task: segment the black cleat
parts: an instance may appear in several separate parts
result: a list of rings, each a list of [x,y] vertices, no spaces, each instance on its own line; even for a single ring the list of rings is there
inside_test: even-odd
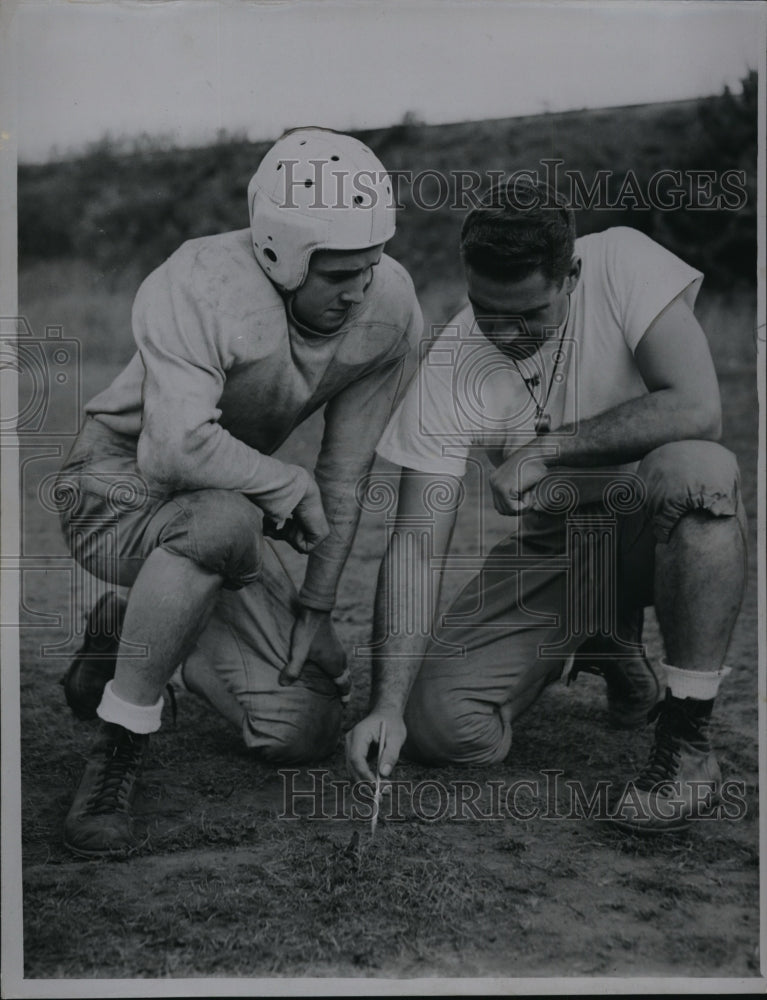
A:
[[[98,737],[91,750],[81,782],[64,824],[64,844],[72,852],[83,857],[123,857],[139,848],[145,840],[137,829],[131,810],[137,780],[141,771],[149,742],[149,735],[135,734],[116,724],[102,723]]]
[[[675,699],[667,690],[665,701],[658,705],[655,714],[657,718],[654,743],[647,763],[635,780],[629,782],[611,817],[614,824],[626,832],[645,834],[686,831],[690,820],[712,817],[721,782],[721,773],[717,759],[705,734],[714,700]]]
[[[66,701],[78,719],[88,720],[97,718],[96,710],[101,700],[106,683],[114,677],[121,630],[127,604],[116,592],[110,591],[100,599],[90,612],[83,644],[61,682],[65,691]]]

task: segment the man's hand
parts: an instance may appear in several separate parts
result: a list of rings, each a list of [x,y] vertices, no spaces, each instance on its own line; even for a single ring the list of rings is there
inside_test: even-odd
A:
[[[310,660],[334,680],[343,702],[349,701],[351,686],[351,674],[346,654],[333,628],[329,612],[317,610],[301,606],[293,628],[288,662],[281,672],[279,678],[280,685],[287,686],[293,683],[300,675],[306,661]]]
[[[386,724],[384,749],[380,755],[381,764],[380,771],[382,777],[388,777],[396,764],[407,733],[402,716],[394,712],[375,710],[355,726],[346,736],[346,755],[348,769],[355,780],[374,782],[376,777],[368,762],[368,757],[373,746],[377,748],[383,720]],[[376,758],[380,754],[376,748]]]
[[[518,515],[531,507],[533,498],[531,491],[551,471],[544,463],[544,454],[532,443],[521,448],[511,454],[490,476],[490,482],[495,509],[501,514],[513,516]]]
[[[268,515],[264,518],[263,531],[265,536],[286,541],[296,550],[306,555],[329,535],[329,527],[324,512],[319,489],[312,477],[306,474],[306,489],[301,499],[292,511],[291,516],[280,526]]]

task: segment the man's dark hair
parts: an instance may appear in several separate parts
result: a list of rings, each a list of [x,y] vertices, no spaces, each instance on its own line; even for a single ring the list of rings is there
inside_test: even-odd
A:
[[[463,223],[461,234],[461,251],[465,264],[484,276],[497,280],[516,282],[539,270],[560,286],[570,270],[574,251],[575,231],[574,214],[559,194],[550,187],[527,176],[520,176],[496,183],[482,199],[480,206],[469,211]]]

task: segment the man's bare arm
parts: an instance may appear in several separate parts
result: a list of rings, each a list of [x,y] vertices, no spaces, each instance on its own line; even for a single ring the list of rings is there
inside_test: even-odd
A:
[[[670,441],[690,439],[717,439],[721,432],[721,407],[718,383],[705,335],[691,310],[681,298],[677,298],[651,325],[636,348],[635,357],[641,375],[649,391],[648,395],[629,401],[602,414],[579,423],[573,435],[562,439],[557,458],[548,465],[598,465],[629,462],[640,458],[655,448]]]
[[[357,780],[373,780],[373,775],[366,760],[371,744],[378,742],[381,721],[386,721],[386,744],[382,755],[381,773],[387,776],[396,763],[406,734],[403,718],[408,695],[419,670],[433,624],[441,588],[442,572],[433,575],[428,561],[443,558],[448,550],[456,518],[456,507],[446,510],[437,510],[427,501],[431,490],[448,488],[457,498],[459,490],[456,478],[404,470],[401,477],[397,518],[379,574],[374,621],[374,641],[380,645],[380,651],[374,656],[371,706],[370,713],[347,735],[347,762]],[[427,580],[433,581],[433,587],[426,584]],[[430,526],[424,533],[424,523]]]
[[[560,467],[584,468],[627,463],[638,460],[654,449],[672,441],[695,439],[718,439],[721,432],[721,407],[718,383],[705,335],[692,312],[682,298],[676,298],[648,329],[636,349],[635,359],[649,392],[588,419],[562,428],[549,439],[544,436],[517,450],[492,474],[491,481],[495,506],[501,513],[518,514],[529,505],[529,496],[520,501],[546,474]]]

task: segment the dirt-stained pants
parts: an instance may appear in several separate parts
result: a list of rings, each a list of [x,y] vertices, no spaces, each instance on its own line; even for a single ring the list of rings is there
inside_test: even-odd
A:
[[[191,656],[218,673],[246,711],[243,735],[246,744],[270,760],[294,763],[319,759],[334,750],[340,733],[341,705],[335,683],[310,661],[291,687],[278,686],[278,673],[287,661],[297,599],[295,588],[270,541],[263,538],[261,511],[243,495],[234,491],[212,489],[172,492],[146,480],[136,465],[136,438],[117,433],[91,417],[87,420],[58,477],[57,496],[63,530],[73,556],[89,573],[113,586],[131,587],[147,557],[156,547],[187,558],[224,578],[223,588],[212,618]]]
[[[690,511],[705,511],[716,517],[738,517],[745,539],[745,517],[740,498],[739,475],[735,456],[715,442],[692,440],[664,445],[646,455],[635,474],[605,485],[604,502],[574,507],[566,490],[552,490],[553,501],[547,512],[531,511],[519,519],[519,532],[495,546],[479,574],[468,583],[442,618],[410,695],[405,718],[409,735],[404,752],[412,759],[434,764],[456,763],[469,765],[500,762],[510,750],[513,720],[531,704],[548,684],[559,678],[566,660],[592,631],[612,632],[610,622],[588,622],[597,614],[652,605],[655,545],[666,543],[677,521]],[[568,512],[551,512],[563,499]]]

